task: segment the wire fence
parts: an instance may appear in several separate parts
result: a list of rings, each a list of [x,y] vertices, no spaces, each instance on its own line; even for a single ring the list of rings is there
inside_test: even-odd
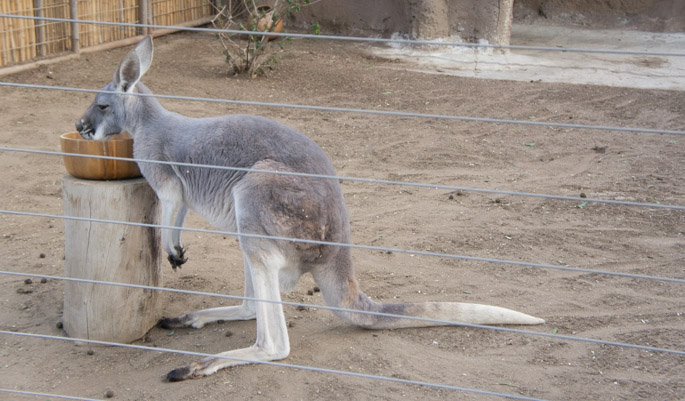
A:
[[[310,240],[306,239],[223,231],[206,229],[188,228],[184,227],[180,230],[202,233],[226,235],[249,238],[263,239],[319,245],[345,247],[358,249],[435,257],[511,265],[547,269],[569,271],[583,273],[604,275],[635,279],[640,279],[685,284],[685,279],[669,277],[662,277],[629,273],[591,269],[562,265],[543,264],[530,262],[451,254],[407,249],[345,243]],[[165,228],[175,229],[176,227],[142,223],[79,217],[55,215],[7,210],[0,210],[0,214],[23,216],[41,217],[45,218],[125,225],[160,229]]]
[[[414,39],[365,37],[334,35],[311,34],[291,32],[286,33],[270,32],[269,36],[285,38],[327,40],[384,44],[391,44],[413,46],[421,46],[426,45],[440,47],[505,50],[529,50],[555,52],[601,54],[607,54],[629,56],[636,55],[640,56],[685,57],[685,52],[655,52],[647,50],[624,50],[610,49],[557,47],[543,46],[506,45],[479,43],[470,43],[451,41],[422,40]],[[0,13],[0,18],[9,18],[23,20],[31,20],[57,22],[66,22],[78,24],[119,27],[132,27],[166,31],[170,30],[214,34],[261,35],[262,31],[237,30],[187,26],[131,23],[64,18],[38,17]]]
[[[100,399],[86,398],[82,397],[62,395],[49,393],[44,393],[28,391],[6,389],[0,388],[0,393],[3,393],[9,395],[39,397],[46,399],[61,399],[83,401],[103,401]]]
[[[250,301],[277,304],[294,307],[307,308],[314,308],[324,310],[393,318],[399,318],[416,321],[433,323],[437,325],[444,325],[464,327],[510,333],[544,337],[559,340],[565,340],[636,349],[646,351],[677,355],[685,355],[685,350],[679,350],[641,345],[559,334],[486,325],[465,323],[451,320],[444,320],[369,311],[322,305],[317,305],[298,302],[278,301],[249,297],[179,289],[106,281],[34,274],[8,271],[0,271],[3,275],[51,279],[63,281],[116,286],[139,289],[160,291],[190,295],[196,295],[242,301]],[[75,219],[85,221],[112,224],[128,224],[125,222],[118,222],[87,219]],[[160,225],[142,225],[146,227],[159,228],[174,228]],[[266,236],[256,236],[262,238],[283,240],[283,239]],[[184,229],[188,231],[207,232],[203,230]],[[248,360],[255,363],[258,361]],[[12,332],[4,332],[8,334]]]
[[[83,158],[127,161],[141,163],[148,163],[173,166],[201,168],[234,171],[260,173],[278,175],[346,181],[373,184],[402,186],[422,188],[504,195],[547,199],[628,206],[675,210],[685,210],[685,206],[656,203],[651,203],[606,199],[538,193],[523,192],[460,186],[416,182],[385,180],[359,177],[333,176],[305,173],[264,170],[248,168],[162,161],[156,160],[90,155],[52,151],[4,147],[0,146],[0,151],[17,152],[21,153],[76,157]]]
[[[107,346],[112,346],[140,350],[160,352],[190,356],[203,357],[216,357],[222,359],[228,359],[248,363],[322,373],[356,377],[371,380],[392,382],[404,384],[421,386],[439,389],[443,389],[482,395],[494,396],[502,398],[519,400],[542,401],[541,399],[511,394],[501,393],[462,387],[453,386],[435,383],[417,381],[391,377],[365,374],[340,370],[320,368],[306,365],[296,365],[278,362],[268,361],[260,361],[241,358],[219,356],[204,353],[165,348],[151,347],[138,345],[82,339],[69,338],[46,335],[39,335],[28,333],[19,333],[4,331],[0,331],[0,334],[13,335],[43,339],[77,342]],[[0,392],[6,391],[0,388]]]
[[[134,96],[159,98],[165,99],[232,104],[266,107],[298,109],[333,112],[357,113],[399,117],[423,118],[473,122],[530,126],[538,126],[556,128],[641,133],[648,134],[685,135],[685,131],[632,127],[626,127],[552,122],[523,120],[499,119],[482,117],[419,113],[364,109],[306,105],[223,99],[172,95],[135,93]],[[0,86],[29,88],[33,89],[56,90],[72,92],[99,93],[117,93],[112,91],[106,91],[95,89],[88,89],[80,88],[4,82],[0,82]]]
[[[264,107],[300,108],[328,112],[348,112],[422,118],[433,118],[488,123],[538,125],[563,128],[666,135],[685,135],[685,131],[641,128],[620,127],[495,119],[464,116],[456,116],[382,111],[363,109],[350,109],[330,107],[241,101],[168,95],[151,95],[156,97],[185,101],[199,101],[241,104]],[[595,199],[549,194],[542,194],[440,185],[425,183],[393,181],[353,177],[325,176],[295,173],[287,173],[230,167],[156,161],[152,160],[126,159],[142,163],[161,163],[202,168],[232,169],[250,172],[299,175],[312,178],[346,180],[357,182],[387,185],[400,185],[463,191],[469,191],[517,196],[536,197],[566,201],[596,202],[616,206],[662,209],[678,212],[685,210],[685,206],[622,201],[607,199]],[[343,246],[361,249],[422,255],[436,257],[469,260],[491,263],[500,263],[530,267],[562,270],[635,279],[644,279],[685,285],[685,279],[589,269],[577,267],[495,259],[416,250],[392,248],[267,236],[256,236],[281,241],[294,241],[333,246]],[[353,376],[371,380],[388,381],[511,399],[531,400],[535,398],[454,386],[344,371],[266,361],[267,365],[333,374]],[[457,322],[435,321],[435,323],[447,324],[573,341],[585,342],[676,355],[685,355],[685,350],[651,347],[634,344],[508,328],[465,324]],[[219,294],[158,287],[138,286],[128,284],[78,279],[66,277],[31,274],[22,272],[0,271],[0,275],[45,278],[66,281],[76,281],[180,293],[188,295],[200,295],[239,300],[269,301]],[[86,343],[116,346],[155,352],[176,353],[204,357],[213,355],[179,350],[69,338],[20,332],[0,331],[0,334],[55,341],[80,341]],[[84,220],[102,224],[118,224],[142,226],[159,229],[171,227],[130,222],[93,219],[84,219],[68,216],[12,210],[0,210],[0,214],[42,218]],[[0,82],[0,86],[22,88],[71,91],[93,93],[98,90]],[[90,399],[7,389],[0,389],[2,393],[30,396],[85,400]],[[0,147],[0,151],[30,153],[42,155],[63,156],[69,154],[41,150]],[[105,23],[94,21],[75,21],[80,23],[109,25],[123,27],[168,28],[168,26],[137,24]],[[372,313],[324,306],[290,302],[279,302],[285,305],[348,311],[358,313]],[[252,236],[248,234],[189,228],[181,228],[186,231],[223,235]],[[593,52],[593,49],[564,49],[535,47],[539,50]],[[344,37],[332,37],[341,40],[355,40],[371,42],[391,40]],[[618,54],[665,55],[660,53],[638,52],[619,52],[598,50]],[[74,22],[68,19],[43,18],[45,23]],[[213,32],[210,28],[182,28],[190,31]],[[331,37],[311,35],[299,35],[303,37],[331,39]],[[401,43],[421,44],[421,41],[394,40]],[[670,53],[666,56],[681,57],[685,54]],[[441,43],[444,45],[465,45],[459,44]],[[505,48],[522,48],[515,46],[506,46]],[[0,13],[0,18],[9,16]]]

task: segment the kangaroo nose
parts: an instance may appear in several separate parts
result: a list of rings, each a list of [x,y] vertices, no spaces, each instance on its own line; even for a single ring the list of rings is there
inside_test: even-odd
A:
[[[83,130],[83,120],[80,120],[76,122],[75,127],[78,132],[84,131]]]

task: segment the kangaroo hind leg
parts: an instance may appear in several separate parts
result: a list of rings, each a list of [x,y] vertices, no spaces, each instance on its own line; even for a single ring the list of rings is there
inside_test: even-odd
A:
[[[284,267],[284,259],[276,249],[250,253],[246,255],[246,269],[251,274],[255,298],[259,300],[254,302],[257,327],[257,338],[255,344],[249,347],[225,352],[209,357],[174,370],[167,375],[168,381],[177,381],[209,375],[227,367],[247,364],[257,362],[279,360],[288,356],[290,351],[288,334],[279,291],[279,270]]]
[[[254,290],[252,282],[252,275],[249,269],[247,258],[245,258],[244,267],[244,299],[240,305],[234,306],[212,308],[195,311],[179,316],[171,318],[162,318],[158,324],[162,328],[168,329],[188,327],[192,327],[198,329],[203,327],[207,324],[219,321],[251,320],[256,318],[256,308],[254,299]]]

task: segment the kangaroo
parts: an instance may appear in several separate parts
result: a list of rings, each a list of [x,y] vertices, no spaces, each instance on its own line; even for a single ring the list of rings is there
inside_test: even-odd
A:
[[[263,171],[308,173],[335,177],[334,168],[322,149],[300,132],[267,118],[248,115],[229,115],[207,118],[190,118],[165,110],[154,97],[135,95],[152,93],[140,80],[152,62],[153,40],[148,35],[125,56],[116,70],[112,81],[97,96],[75,127],[85,139],[102,140],[126,130],[134,137],[134,155],[137,159],[236,167],[259,171],[242,171],[139,162],[140,170],[161,201],[161,224],[170,228],[162,228],[162,246],[174,271],[187,261],[181,242],[181,229],[188,210],[192,209],[219,229],[238,233],[238,241],[244,257],[244,300],[241,305],[206,309],[160,320],[163,328],[201,327],[210,322],[256,319],[256,342],[248,348],[227,351],[173,370],[166,377],[169,382],[210,375],[223,368],[260,361],[271,361],[285,359],[291,350],[280,295],[291,291],[304,273],[311,273],[321,291],[327,305],[348,309],[475,324],[543,324],[544,320],[519,312],[495,306],[450,302],[387,304],[375,302],[362,292],[356,279],[349,247],[295,242],[241,235],[250,234],[340,243],[350,243],[350,224],[340,185],[337,179],[274,174]],[[432,322],[335,310],[335,314],[350,323],[368,329],[390,329],[439,325]]]

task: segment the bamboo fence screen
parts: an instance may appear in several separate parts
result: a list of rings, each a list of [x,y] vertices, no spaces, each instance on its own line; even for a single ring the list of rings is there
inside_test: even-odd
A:
[[[50,18],[69,18],[87,21],[139,23],[143,20],[154,25],[187,25],[205,20],[213,15],[214,11],[211,0],[25,0],[0,0],[0,13],[15,15]],[[142,34],[146,30],[129,27],[37,20],[32,19],[0,18],[0,67],[26,63],[39,59],[54,57],[66,52],[78,52],[81,48],[85,48],[123,40]],[[74,29],[78,31],[75,36]]]

